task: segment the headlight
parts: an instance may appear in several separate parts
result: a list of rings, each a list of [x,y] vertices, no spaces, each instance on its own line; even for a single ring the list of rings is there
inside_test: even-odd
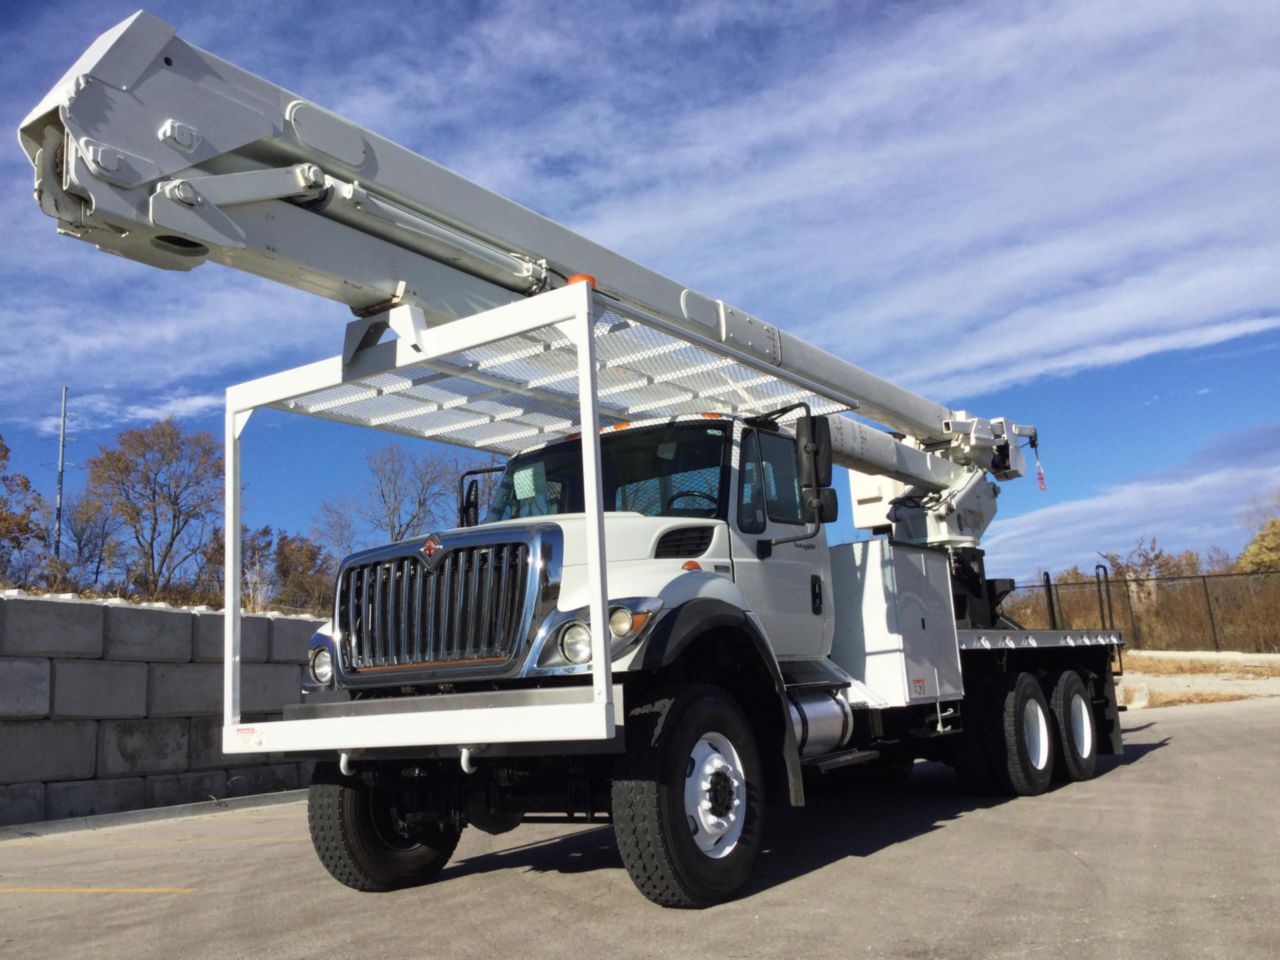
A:
[[[539,670],[554,670],[567,669],[576,674],[593,661],[593,643],[589,608],[584,606],[573,610],[557,611],[542,629],[537,666]],[[610,658],[615,659],[641,641],[663,606],[660,598],[615,598],[607,609],[608,643]]]
[[[591,632],[587,625],[579,621],[573,621],[562,632],[560,642],[561,652],[566,660],[574,664],[582,664],[588,662],[591,658]]]
[[[612,610],[609,620],[610,629],[615,638],[624,638],[633,631],[634,619],[631,611],[623,607],[616,607]]]
[[[322,649],[316,651],[311,660],[310,671],[313,678],[318,684],[327,685],[333,680],[333,667],[332,656],[328,650]]]

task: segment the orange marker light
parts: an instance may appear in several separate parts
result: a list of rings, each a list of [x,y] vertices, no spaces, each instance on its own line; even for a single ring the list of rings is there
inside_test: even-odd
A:
[[[596,286],[596,277],[586,274],[575,274],[568,277],[566,282],[570,285],[579,282],[586,282],[594,289]]]
[[[693,572],[700,572],[702,569],[701,565],[695,560],[689,560],[682,564],[682,569]]]

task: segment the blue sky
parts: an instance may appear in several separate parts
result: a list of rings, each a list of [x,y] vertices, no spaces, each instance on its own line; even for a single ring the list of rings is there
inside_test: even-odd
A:
[[[151,4],[186,40],[279,83],[682,282],[730,302],[929,396],[983,416],[1005,416],[1040,427],[1049,490],[1027,479],[1007,484],[988,544],[992,572],[1018,576],[1067,565],[1154,535],[1170,549],[1240,548],[1247,535],[1239,516],[1250,499],[1280,487],[1280,129],[1274,118],[1280,98],[1280,9],[1266,2],[803,4],[363,4],[358,16],[296,3]],[[69,383],[75,430],[68,458],[79,464],[119,430],[171,413],[189,427],[218,430],[224,385],[337,352],[346,309],[212,264],[175,276],[111,257],[57,235],[30,198],[31,171],[14,140],[0,156],[0,281],[0,428],[19,468],[52,494],[58,388]],[[308,530],[317,501],[360,479],[359,433],[278,417],[255,421],[247,436],[248,522]],[[134,11],[130,4],[100,1],[18,6],[4,21],[0,119],[10,130],[97,34]]]

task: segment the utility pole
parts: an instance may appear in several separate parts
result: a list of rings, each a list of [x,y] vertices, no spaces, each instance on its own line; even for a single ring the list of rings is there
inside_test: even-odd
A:
[[[60,423],[55,511],[54,552],[55,560],[60,559],[60,550],[63,494],[64,459],[68,387],[64,385],[62,389]]]

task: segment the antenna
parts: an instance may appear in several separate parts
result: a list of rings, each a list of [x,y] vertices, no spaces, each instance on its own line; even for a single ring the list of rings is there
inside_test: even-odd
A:
[[[60,558],[64,464],[68,386],[62,386],[60,422],[55,510],[54,551],[55,560]]]

